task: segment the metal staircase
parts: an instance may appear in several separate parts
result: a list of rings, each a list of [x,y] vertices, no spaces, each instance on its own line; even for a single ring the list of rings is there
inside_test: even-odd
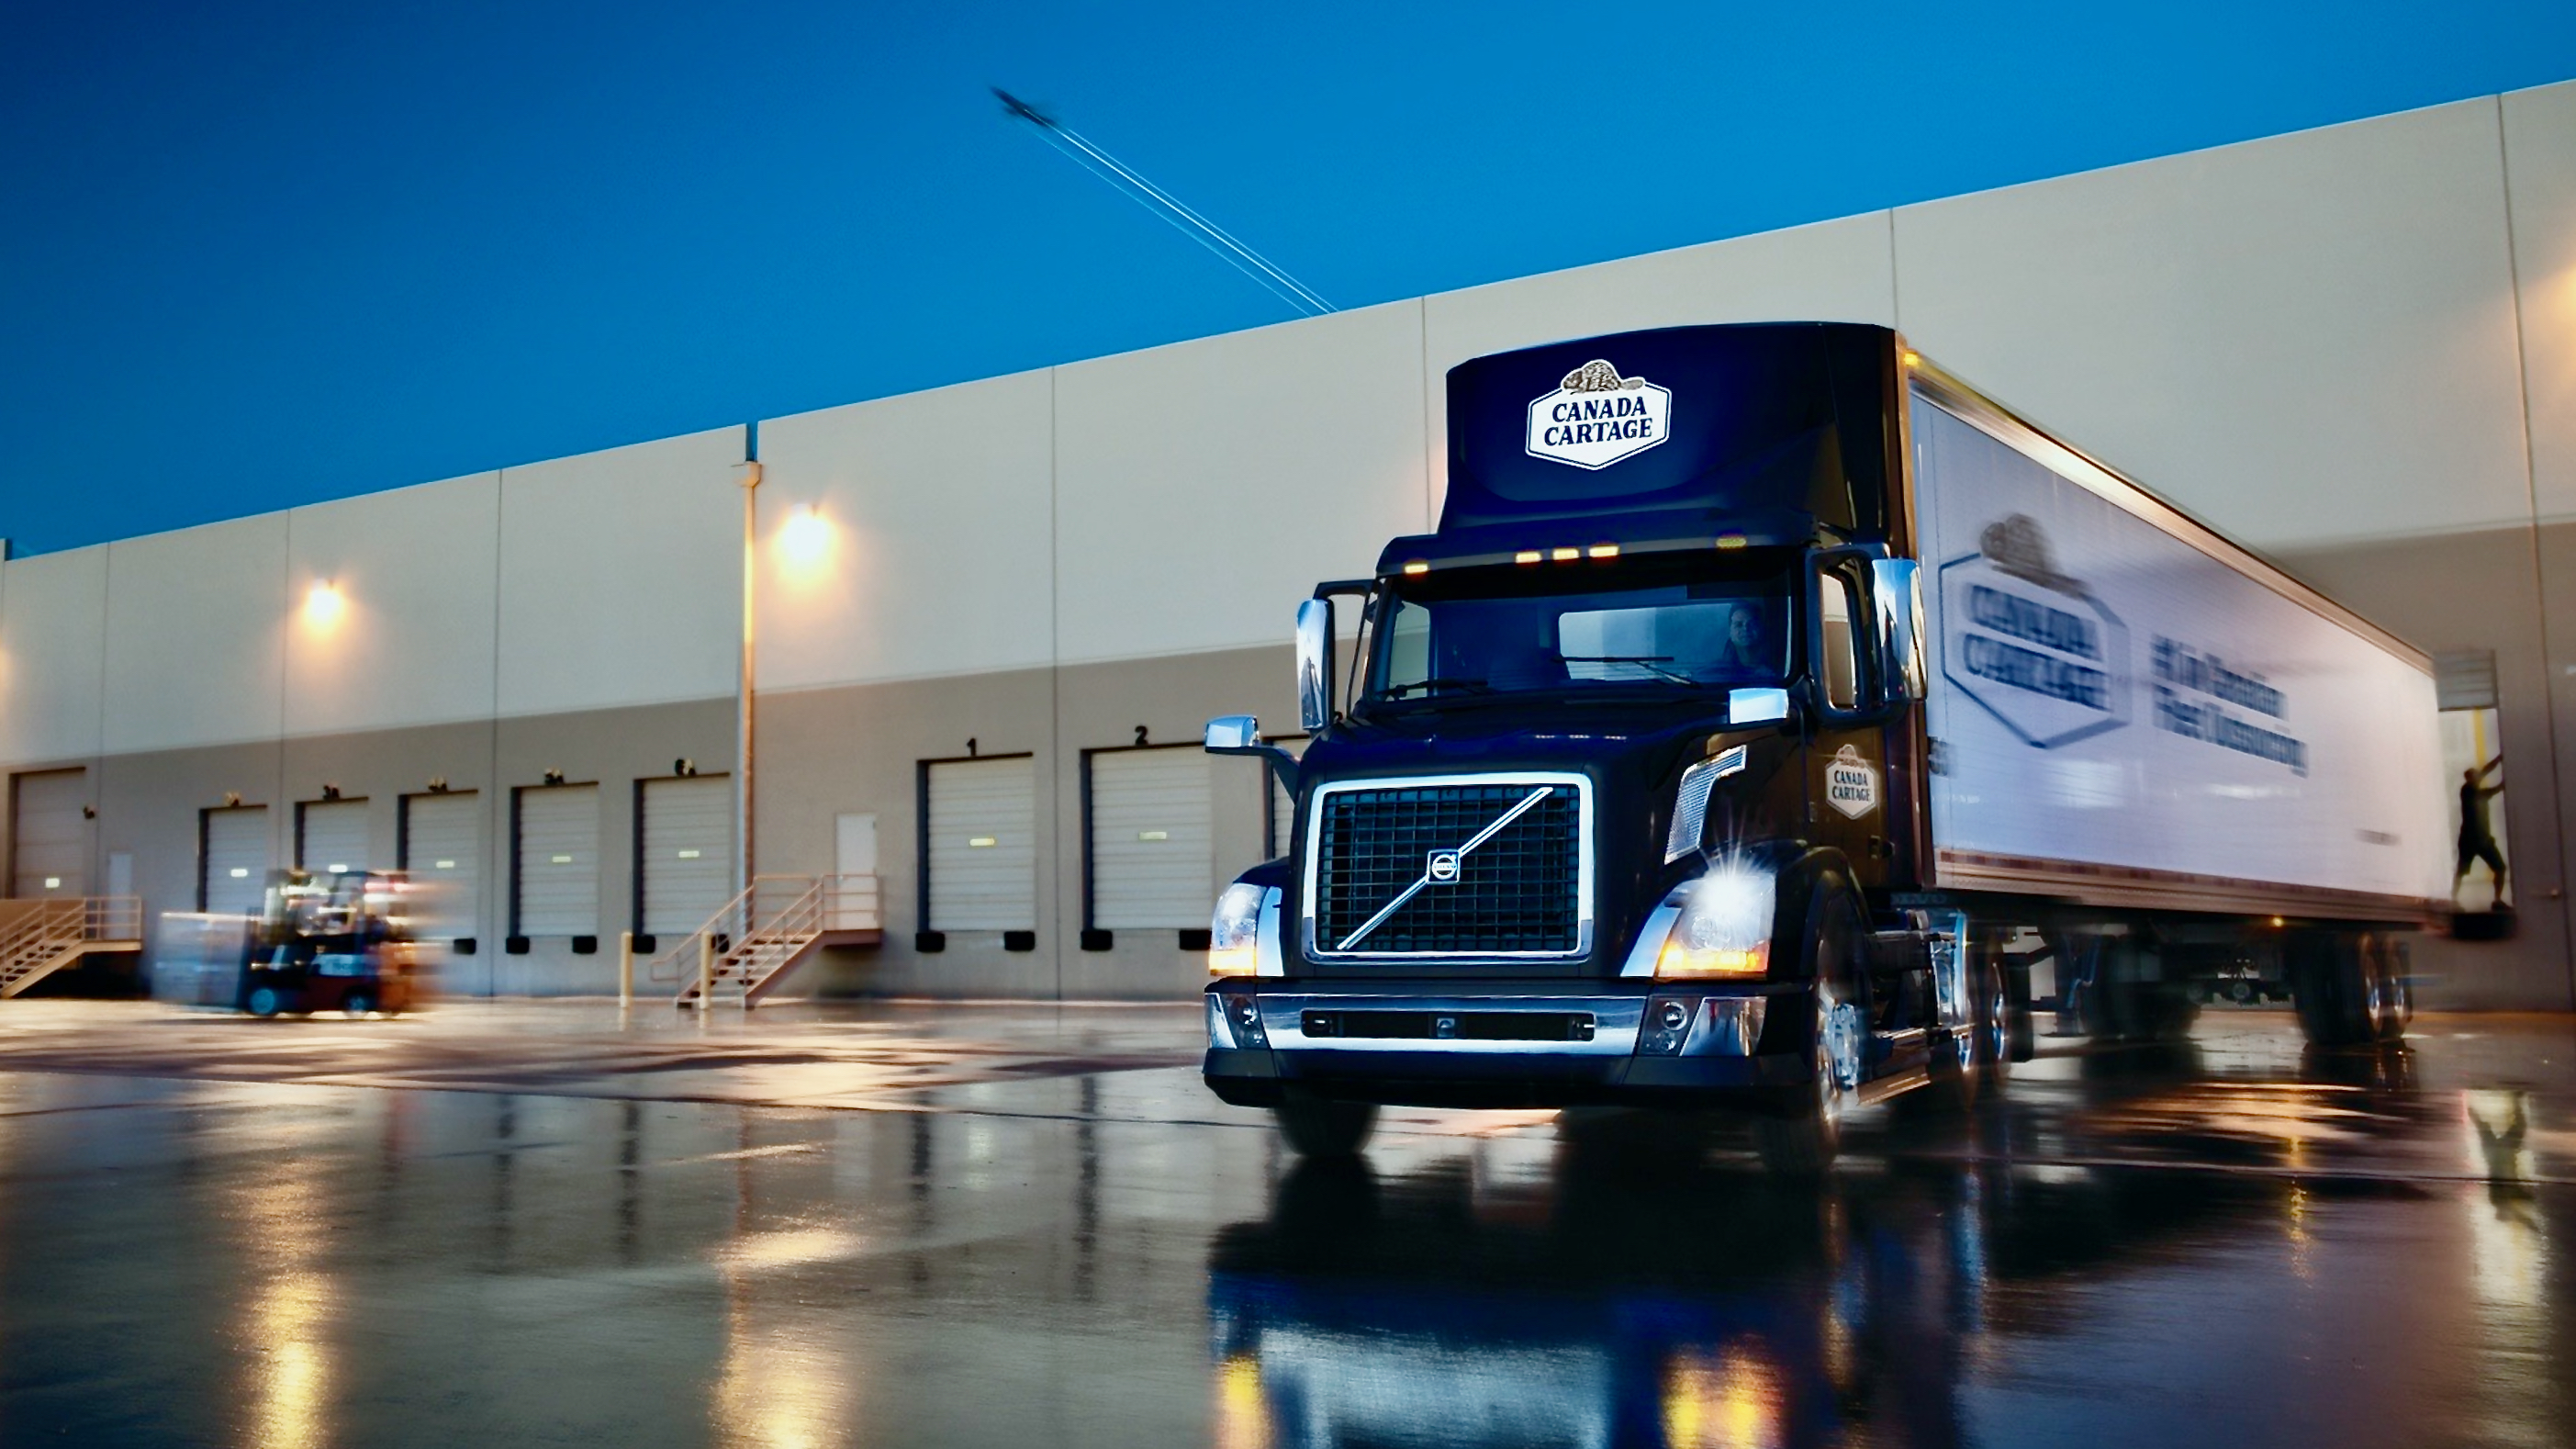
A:
[[[877,879],[874,875],[760,876],[701,926],[646,964],[646,980],[677,985],[673,1004],[685,1008],[702,1006],[729,995],[747,1009],[771,993],[824,945],[875,945],[882,939]]]
[[[0,902],[0,1000],[18,995],[47,977],[94,951],[140,951],[142,914],[139,896],[107,897],[72,897]]]

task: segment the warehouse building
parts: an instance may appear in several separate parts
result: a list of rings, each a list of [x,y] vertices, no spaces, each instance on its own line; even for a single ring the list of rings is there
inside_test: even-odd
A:
[[[1464,358],[1552,339],[1656,325],[1787,318],[1872,321],[2441,658],[2455,734],[2504,755],[2516,929],[2506,941],[2427,941],[2417,952],[2431,1004],[2576,1006],[2566,893],[2564,776],[2576,771],[2576,82],[212,525],[9,562],[0,569],[0,746],[12,897],[139,896],[156,933],[176,914],[241,909],[270,867],[400,867],[431,883],[443,989],[469,995],[611,991],[620,932],[668,956],[733,895],[743,821],[759,874],[837,883],[794,992],[1165,998],[1195,987],[1208,901],[1231,873],[1279,848],[1282,807],[1255,764],[1194,749],[1202,720],[1225,711],[1292,721],[1287,623],[1314,581],[1366,573],[1386,537],[1429,529],[1443,491],[1443,374]],[[754,787],[739,798],[744,718]]]

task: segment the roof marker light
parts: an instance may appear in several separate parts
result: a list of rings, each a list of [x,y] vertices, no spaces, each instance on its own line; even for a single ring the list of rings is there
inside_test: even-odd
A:
[[[1718,536],[1714,543],[1718,549],[1725,550],[1741,549],[1748,544],[1745,535],[1731,533]]]
[[[1591,546],[1587,551],[1589,557],[1596,559],[1612,559],[1618,557],[1620,550],[1616,543],[1605,543]]]
[[[1555,561],[1572,561],[1581,557],[1581,550],[1573,547],[1557,547],[1550,550],[1550,556]]]
[[[1403,572],[1408,575],[1418,575],[1427,573],[1431,567],[1426,561],[1415,560],[1406,562],[1403,566]]]
[[[1533,564],[1541,561],[1542,555],[1540,551],[1534,550],[1520,550],[1514,556],[1514,562],[1518,564]]]

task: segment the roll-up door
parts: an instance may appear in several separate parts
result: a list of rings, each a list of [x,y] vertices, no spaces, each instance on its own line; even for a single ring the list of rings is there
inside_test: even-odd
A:
[[[298,868],[306,871],[336,873],[369,869],[368,828],[368,805],[365,799],[299,802],[298,807]]]
[[[926,772],[929,849],[929,930],[1034,930],[1036,915],[1033,758],[1019,757],[933,763]]]
[[[1214,898],[1211,757],[1195,747],[1100,751],[1090,755],[1090,925],[1103,929],[1138,928],[1204,928]]]
[[[599,791],[596,785],[521,787],[516,793],[516,859],[515,934],[523,937],[598,935],[599,859]]]
[[[480,854],[483,831],[481,802],[476,792],[407,795],[403,801],[401,866],[415,883],[425,887],[425,914],[437,925],[428,934],[461,937],[476,935],[479,908]]]
[[[208,913],[254,915],[262,909],[269,859],[269,827],[266,806],[205,809],[200,817],[203,847],[200,862],[200,897]]]
[[[14,777],[12,834],[13,874],[11,894],[18,897],[77,896],[87,894],[87,867],[90,855],[90,824],[85,812],[88,794],[85,768],[25,773]]]
[[[734,805],[730,776],[646,780],[641,786],[641,931],[658,936],[687,934],[704,924],[731,899]]]

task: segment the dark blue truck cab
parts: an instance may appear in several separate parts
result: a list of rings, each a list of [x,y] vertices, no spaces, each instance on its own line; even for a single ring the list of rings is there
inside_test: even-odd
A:
[[[1268,754],[1298,804],[1291,853],[1247,872],[1223,895],[1213,923],[1205,1080],[1227,1102],[1275,1107],[1293,1145],[1315,1155],[1355,1150],[1379,1105],[1736,1107],[1755,1113],[1766,1154],[1786,1168],[1828,1160],[1843,1106],[1933,1083],[1964,1093],[2010,1054],[2001,972],[1972,983],[1956,913],[1895,906],[1916,885],[1923,758],[1919,587],[1901,519],[1901,344],[1888,329],[1839,323],[1673,328],[1529,349],[1470,361],[1449,373],[1449,489],[1436,533],[1391,541],[1369,579],[1322,585],[1298,616],[1303,756],[1292,760],[1245,716],[1210,722],[1211,751]],[[1356,658],[1335,658],[1335,603],[1357,606]]]

